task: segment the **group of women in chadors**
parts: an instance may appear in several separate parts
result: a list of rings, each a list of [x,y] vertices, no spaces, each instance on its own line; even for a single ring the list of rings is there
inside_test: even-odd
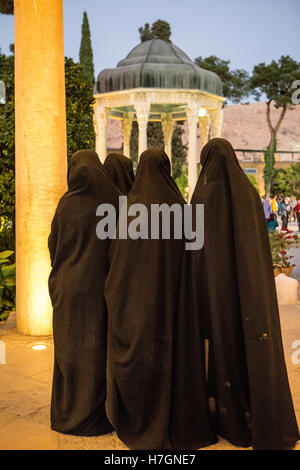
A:
[[[183,207],[186,203],[171,175],[170,159],[162,150],[150,148],[140,156],[135,177],[130,159],[118,153],[108,155],[103,165],[93,150],[80,150],[71,157],[68,172],[68,190],[61,199],[53,219],[49,243],[52,270],[49,279],[49,290],[53,306],[54,368],[51,409],[51,428],[60,433],[84,436],[101,435],[115,431],[129,449],[197,449],[215,444],[221,436],[237,446],[276,450],[293,448],[299,438],[299,434],[286,370],[270,249],[264,214],[259,195],[242,170],[230,142],[217,138],[205,145],[201,154],[201,172],[190,203],[194,211],[199,203],[204,205],[204,246],[198,250],[186,250],[184,237],[179,238],[171,226],[170,238],[163,237],[161,226],[158,237],[118,237],[118,224],[114,237],[103,239],[97,238],[96,227],[99,220],[95,211],[100,204],[111,204],[119,212],[119,197],[126,195],[128,215],[135,204],[143,204],[151,215],[152,204]],[[129,215],[126,219],[128,226],[132,220]],[[247,218],[242,212],[247,206]]]

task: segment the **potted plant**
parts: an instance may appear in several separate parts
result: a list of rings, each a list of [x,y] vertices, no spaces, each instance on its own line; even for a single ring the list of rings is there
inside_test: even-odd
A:
[[[14,252],[9,250],[0,252],[0,322],[6,321],[11,311],[15,306],[15,299],[16,271],[16,267],[15,263],[11,264],[10,259]]]
[[[294,256],[288,254],[288,251],[292,248],[299,246],[300,241],[297,235],[295,235],[289,231],[287,232],[273,232],[269,233],[269,237],[271,248],[274,272],[274,276],[278,275],[281,272],[289,276],[291,273],[295,264],[292,264],[292,260]]]

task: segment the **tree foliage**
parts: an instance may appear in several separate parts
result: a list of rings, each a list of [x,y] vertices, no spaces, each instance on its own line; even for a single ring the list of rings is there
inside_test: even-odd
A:
[[[270,134],[270,138],[269,143],[264,155],[265,161],[264,177],[267,195],[269,194],[274,174],[274,166],[275,164],[274,153],[276,149],[276,137],[288,109],[294,109],[291,102],[292,88],[292,83],[296,80],[300,79],[300,64],[289,56],[281,56],[278,61],[273,60],[270,64],[261,63],[254,66],[252,75],[249,81],[249,87],[254,97],[258,102],[262,97],[266,97],[266,119]],[[271,115],[271,106],[273,103],[276,108],[281,110],[280,115],[276,123],[274,125]]]
[[[261,63],[254,66],[252,75],[249,81],[251,92],[258,102],[262,98],[266,97],[266,117],[268,126],[270,133],[270,139],[268,147],[273,148],[277,133],[283,121],[287,109],[294,109],[291,102],[292,88],[292,83],[296,80],[300,80],[300,63],[288,56],[281,56],[278,61],[273,60],[270,64]],[[273,103],[277,109],[281,109],[281,113],[276,124],[272,124],[271,113],[271,104]]]
[[[79,149],[90,148],[95,148],[95,134],[93,122],[93,106],[94,100],[92,86],[86,80],[83,68],[80,64],[75,63],[71,58],[65,58],[66,102],[67,128],[67,139],[68,157],[70,158],[73,153]]]
[[[144,26],[139,27],[140,38],[141,42],[144,42],[153,39],[157,38],[169,42],[171,42],[170,38],[171,34],[171,28],[169,23],[163,20],[157,20],[157,21],[153,23],[151,27],[150,27],[149,23],[145,23]]]
[[[298,198],[300,198],[300,162],[286,168],[281,168],[275,169],[273,178],[273,182],[277,183],[276,188],[274,192],[278,194],[282,194],[285,196],[289,196],[294,195]]]
[[[6,91],[6,103],[0,105],[0,215],[1,219],[0,236],[1,240],[0,245],[2,249],[2,238],[8,239],[8,246],[3,247],[14,249],[14,238],[11,225],[14,221],[15,205],[14,197],[15,193],[14,187],[15,185],[14,171],[15,165],[15,144],[14,129],[15,125],[14,106],[14,55],[6,56],[0,52],[0,79],[5,83]]]
[[[94,70],[93,55],[90,30],[87,14],[88,13],[84,12],[83,17],[82,30],[82,34],[80,47],[79,58],[80,63],[83,67],[85,76],[87,81],[93,86],[95,81],[94,76]]]
[[[182,136],[184,132],[182,125],[178,123],[175,123],[172,139],[172,174],[174,179],[179,178],[182,172],[183,167],[187,162],[187,146],[183,144],[182,140]]]
[[[276,141],[276,138],[273,142],[273,147],[271,148],[267,148],[264,153],[264,160],[265,164],[264,169],[264,178],[266,194],[269,196],[271,191],[271,184],[273,180],[274,176],[274,171],[275,171],[274,167],[275,163]]]
[[[13,14],[14,12],[14,4],[13,0],[0,0],[0,13],[7,14]]]
[[[223,85],[223,93],[226,98],[233,103],[238,103],[249,96],[249,88],[248,84],[249,80],[249,75],[247,71],[242,69],[230,70],[230,60],[223,60],[215,56],[211,56],[204,58],[200,56],[195,59],[195,63],[200,67],[207,70],[214,72],[221,78]]]
[[[14,225],[15,203],[15,179],[14,175],[15,165],[15,133],[14,96],[14,55],[6,56],[0,52],[0,79],[6,84],[6,103],[0,105],[0,225],[0,250],[9,249],[14,250]],[[94,148],[95,140],[95,136],[93,124],[93,109],[92,104],[94,100],[91,86],[86,81],[82,68],[79,64],[74,63],[72,59],[65,58],[66,93],[67,131],[68,157],[77,150],[81,148]],[[13,46],[9,49],[13,52]]]

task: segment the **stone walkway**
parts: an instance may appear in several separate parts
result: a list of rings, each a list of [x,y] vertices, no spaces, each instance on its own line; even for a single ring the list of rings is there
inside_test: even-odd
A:
[[[114,450],[126,448],[114,433],[103,437],[87,438],[60,435],[50,430],[49,421],[49,410],[53,361],[53,343],[51,337],[35,338],[17,334],[15,328],[15,319],[12,314],[6,326],[0,324],[0,340],[4,341],[6,346],[6,364],[0,364],[0,450],[52,450],[59,449],[63,450],[92,449]],[[293,363],[292,354],[296,351],[292,347],[293,342],[300,339],[300,303],[295,306],[280,306],[280,314],[286,361],[293,398],[299,426],[300,428],[300,364]],[[221,439],[218,444],[204,449],[206,450],[235,450],[240,449]],[[300,249],[294,250],[296,267],[292,275],[300,281]],[[32,345],[41,342],[47,346],[45,350],[33,350]],[[300,450],[300,441],[295,449]]]

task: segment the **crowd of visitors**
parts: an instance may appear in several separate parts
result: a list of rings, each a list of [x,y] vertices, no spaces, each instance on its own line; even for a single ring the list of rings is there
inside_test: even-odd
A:
[[[262,201],[268,232],[274,231],[279,226],[277,219],[280,216],[282,223],[281,231],[287,231],[289,222],[298,221],[298,230],[300,233],[300,198],[298,199],[293,195],[290,197],[279,195],[269,197],[262,197]]]

